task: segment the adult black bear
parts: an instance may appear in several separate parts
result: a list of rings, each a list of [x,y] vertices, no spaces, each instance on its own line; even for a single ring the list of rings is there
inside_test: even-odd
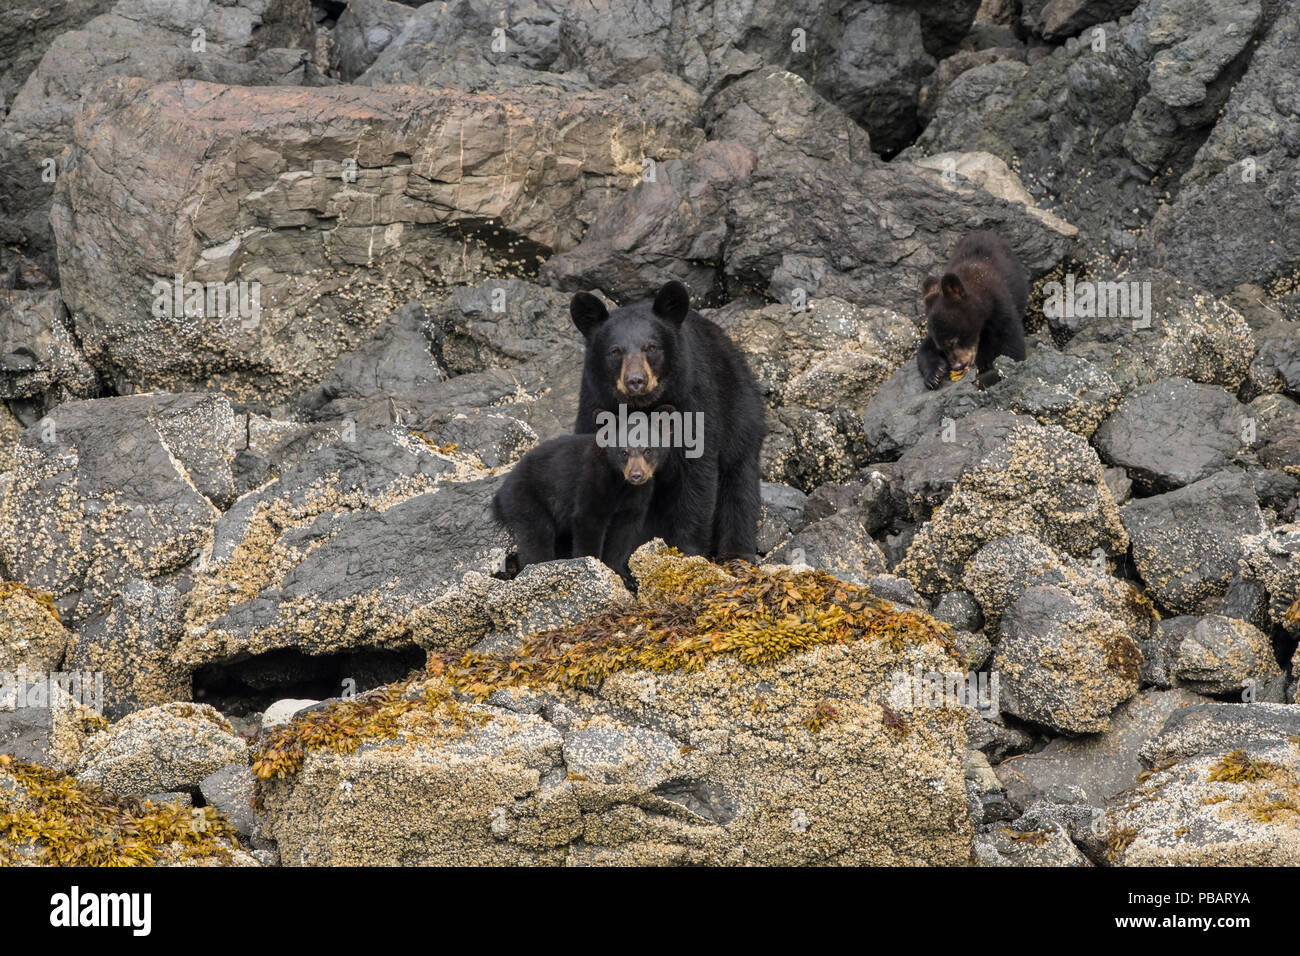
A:
[[[637,410],[668,402],[686,415],[700,413],[703,426],[702,454],[683,458],[674,476],[657,483],[647,520],[647,531],[688,554],[755,560],[758,513],[760,508],[759,451],[765,433],[764,412],[758,389],[742,354],[723,331],[691,309],[689,291],[679,281],[665,283],[654,298],[608,311],[598,298],[582,291],[571,300],[571,317],[586,339],[585,362],[575,432],[594,432],[598,411],[616,412],[621,404]]]
[[[1023,319],[1028,293],[1028,276],[1011,247],[1001,236],[991,232],[975,232],[958,241],[942,278],[927,276],[922,285],[929,332],[918,353],[918,366],[927,388],[936,389],[946,372],[964,372],[974,365],[980,373],[988,371],[997,355],[1006,355],[1021,362],[1026,356]]]
[[[627,561],[633,550],[650,538],[645,532],[645,518],[657,476],[671,476],[679,453],[665,441],[663,447],[622,445],[600,446],[595,435],[564,435],[543,443],[523,456],[494,495],[491,504],[496,518],[509,529],[517,546],[520,566],[569,557],[594,556],[630,581]]]

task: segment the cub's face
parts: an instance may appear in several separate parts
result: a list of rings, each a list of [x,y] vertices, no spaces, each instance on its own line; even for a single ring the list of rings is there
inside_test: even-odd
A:
[[[601,369],[600,380],[615,400],[641,407],[652,404],[670,392],[674,356],[678,353],[680,328],[689,310],[689,294],[681,283],[671,282],[663,287],[655,298],[607,311],[599,299],[587,293],[577,293],[571,303],[571,316],[587,341],[587,363]]]
[[[608,460],[620,472],[627,483],[636,486],[643,485],[651,480],[667,458],[670,449],[654,447],[628,447],[611,446],[606,449]]]
[[[951,371],[963,371],[974,366],[979,344],[981,323],[971,317],[972,307],[958,280],[951,273],[944,276],[942,281],[931,277],[927,278],[923,287],[929,337],[946,357]]]

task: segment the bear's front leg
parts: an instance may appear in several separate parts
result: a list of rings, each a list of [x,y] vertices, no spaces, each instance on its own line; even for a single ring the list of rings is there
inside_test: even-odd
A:
[[[943,378],[948,372],[950,367],[946,357],[937,347],[931,338],[927,336],[919,349],[917,359],[918,367],[926,387],[932,390],[938,387]]]

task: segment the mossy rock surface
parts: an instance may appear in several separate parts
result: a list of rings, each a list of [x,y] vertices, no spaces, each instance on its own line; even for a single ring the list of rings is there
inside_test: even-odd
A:
[[[963,864],[969,860],[971,834],[964,789],[965,718],[958,708],[891,707],[890,689],[899,673],[958,670],[946,626],[819,572],[766,571],[738,565],[725,569],[650,544],[633,556],[640,587],[637,601],[570,627],[530,634],[514,649],[431,657],[428,669],[382,691],[303,716],[261,741],[255,763],[267,835],[278,841],[285,864]]]

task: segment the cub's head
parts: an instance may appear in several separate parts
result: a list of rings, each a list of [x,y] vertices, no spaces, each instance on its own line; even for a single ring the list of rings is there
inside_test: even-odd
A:
[[[627,440],[622,444],[610,444],[605,449],[608,460],[629,484],[636,486],[646,484],[658,473],[668,469],[673,459],[677,430],[680,426],[674,416],[675,408],[670,405],[660,405],[652,412],[633,411],[629,414],[646,416],[646,428],[632,427],[627,430]]]
[[[662,287],[653,300],[646,300],[608,311],[597,297],[583,291],[573,296],[570,309],[574,323],[586,339],[588,369],[597,369],[608,394],[616,400],[640,407],[649,405],[672,392],[675,365],[681,352],[680,329],[690,309],[689,291],[680,282],[672,281]]]
[[[946,357],[952,371],[960,371],[971,368],[975,363],[982,326],[983,306],[973,300],[971,292],[956,273],[948,272],[941,279],[928,275],[922,286],[929,336]]]

